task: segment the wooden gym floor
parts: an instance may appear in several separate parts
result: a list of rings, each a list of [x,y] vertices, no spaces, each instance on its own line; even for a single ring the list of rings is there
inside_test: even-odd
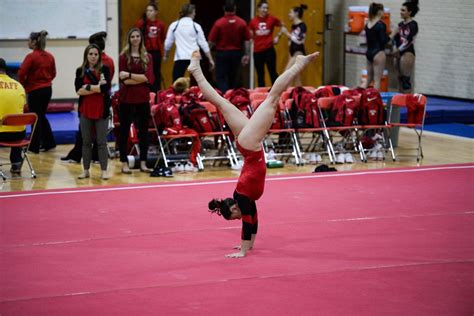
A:
[[[169,181],[183,181],[226,178],[238,178],[239,172],[224,166],[215,167],[206,165],[206,169],[202,172],[175,173],[174,178],[151,177],[147,174],[135,170],[132,175],[124,175],[120,173],[120,163],[117,159],[109,160],[109,171],[111,178],[105,181],[99,179],[100,171],[99,165],[93,165],[91,169],[92,178],[83,180],[76,179],[82,170],[82,165],[67,163],[60,160],[71,149],[73,145],[60,145],[54,150],[37,155],[29,154],[31,160],[37,175],[36,179],[29,178],[29,171],[25,162],[21,178],[7,179],[4,183],[0,183],[0,192],[86,187],[150,183]],[[416,137],[413,131],[401,129],[399,139],[399,148],[395,149],[399,156],[397,161],[393,162],[390,158],[379,162],[371,161],[364,163],[357,161],[353,164],[336,165],[335,167],[340,171],[367,169],[375,169],[449,164],[474,163],[474,140],[465,138],[434,133],[425,132],[422,141],[425,158],[418,164],[415,157],[406,155],[415,153]],[[307,165],[298,167],[287,163],[284,168],[276,169],[268,169],[267,175],[276,175],[296,173],[311,173],[314,169],[314,165]],[[0,164],[8,161],[9,149],[0,147]],[[9,176],[9,166],[0,166]]]

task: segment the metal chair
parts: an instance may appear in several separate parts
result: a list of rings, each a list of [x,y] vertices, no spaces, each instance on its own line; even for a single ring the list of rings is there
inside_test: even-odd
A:
[[[30,171],[32,178],[36,178],[36,174],[32,166],[27,154],[30,142],[34,134],[37,120],[37,115],[34,113],[25,113],[21,114],[13,114],[7,115],[2,118],[2,126],[22,126],[31,125],[31,132],[29,136],[21,140],[13,141],[4,141],[0,142],[0,146],[14,148],[22,148],[22,159],[20,165],[21,166],[25,160],[27,161]],[[0,175],[4,181],[7,178],[4,173],[0,169]],[[11,163],[7,163],[2,165],[12,165]]]

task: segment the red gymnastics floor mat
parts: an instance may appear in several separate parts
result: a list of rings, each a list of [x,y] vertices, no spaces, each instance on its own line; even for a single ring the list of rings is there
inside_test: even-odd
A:
[[[257,203],[259,211],[259,231],[254,250],[244,259],[223,258],[240,240],[240,222],[224,220],[207,212],[207,203],[210,198],[230,196],[235,186],[235,179],[215,181],[0,194],[1,230],[0,315],[348,315],[471,315],[474,310],[474,199],[473,195],[474,165],[453,165],[420,168],[317,174],[267,178],[265,195]]]

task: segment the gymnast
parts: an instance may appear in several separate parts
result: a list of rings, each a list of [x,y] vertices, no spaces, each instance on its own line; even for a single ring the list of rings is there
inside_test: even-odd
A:
[[[256,205],[255,201],[263,195],[266,172],[266,167],[262,141],[266,135],[271,125],[278,107],[280,94],[284,92],[297,75],[311,62],[317,58],[319,52],[304,56],[297,56],[295,64],[278,77],[266,98],[257,109],[250,119],[227,100],[220,96],[208,82],[205,78],[199,65],[200,57],[199,51],[195,51],[192,55],[188,70],[196,80],[204,97],[218,108],[224,116],[225,120],[235,136],[238,149],[244,157],[244,164],[235,190],[232,198],[220,199],[214,199],[208,203],[209,211],[223,217],[227,220],[242,219],[241,245],[234,248],[240,251],[225,256],[229,258],[237,258],[244,257],[248,250],[252,249],[254,244],[258,227],[258,221]]]

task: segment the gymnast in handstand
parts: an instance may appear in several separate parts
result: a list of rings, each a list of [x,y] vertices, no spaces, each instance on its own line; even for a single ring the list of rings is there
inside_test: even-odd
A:
[[[232,198],[214,199],[209,202],[209,210],[229,220],[242,219],[241,245],[234,248],[241,251],[225,256],[231,258],[244,257],[248,250],[252,249],[254,244],[258,227],[257,207],[255,202],[263,195],[266,172],[266,167],[262,142],[272,124],[276,111],[279,106],[279,98],[298,74],[319,55],[319,51],[305,56],[297,56],[295,64],[278,77],[266,98],[249,120],[243,113],[227,100],[219,95],[212,87],[205,78],[199,65],[200,57],[199,51],[195,51],[192,55],[188,69],[197,82],[204,97],[218,108],[224,116],[225,120],[235,136],[237,147],[244,158],[244,162],[238,182]]]

